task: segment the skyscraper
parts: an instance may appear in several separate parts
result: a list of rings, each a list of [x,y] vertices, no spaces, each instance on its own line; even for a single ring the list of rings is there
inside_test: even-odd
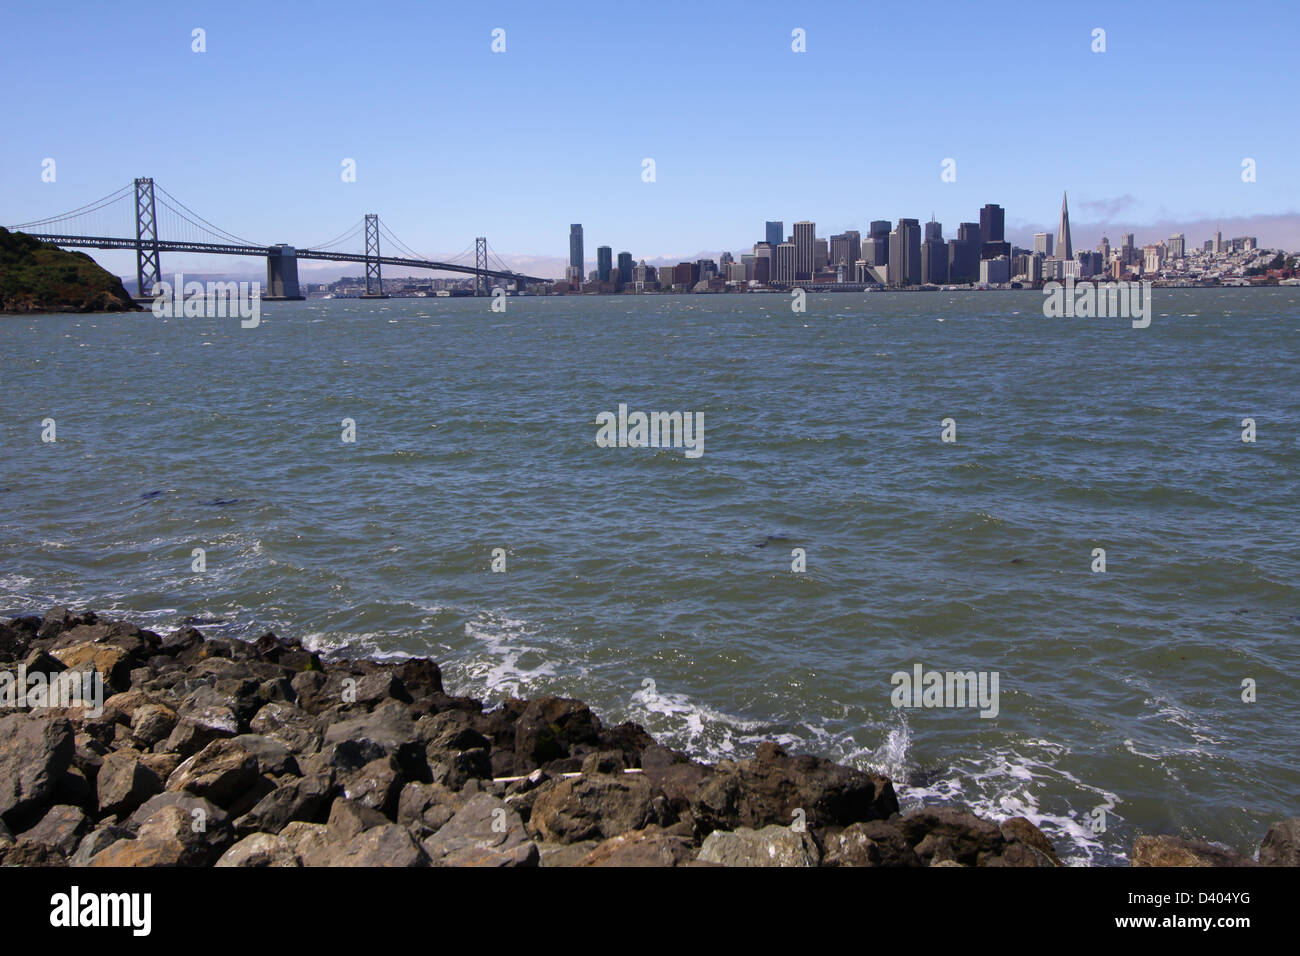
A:
[[[795,281],[806,281],[812,279],[814,271],[814,252],[815,224],[810,221],[798,221],[793,224],[793,235],[796,259],[795,272]]]
[[[633,280],[633,275],[634,265],[633,258],[630,252],[625,251],[619,253],[617,259],[618,264],[617,268],[620,280],[624,284],[630,284]]]
[[[783,233],[783,221],[766,221],[765,241],[775,247],[785,240]]]
[[[597,277],[600,282],[609,282],[612,269],[612,248],[608,246],[599,246],[597,249]]]
[[[776,246],[776,252],[775,269],[772,282],[787,284],[796,281],[797,266],[796,265],[797,255],[795,243],[790,242],[782,242]]]
[[[996,204],[987,204],[981,209],[980,218],[981,243],[1000,242],[1004,241],[1004,222],[1005,212],[1003,208]]]
[[[773,281],[775,274],[775,264],[776,246],[767,241],[754,244],[753,255],[754,265],[752,279],[764,284]]]
[[[861,243],[860,234],[856,231],[848,231],[831,237],[829,249],[829,267],[835,268],[842,264],[847,266],[851,269],[857,260],[861,258]]]
[[[1073,259],[1073,253],[1069,221],[1067,201],[1065,191],[1063,197],[1056,245],[1058,257],[1065,260]]]
[[[1053,239],[1051,234],[1046,232],[1039,232],[1034,234],[1034,252],[1041,255],[1050,257],[1053,253]]]
[[[581,283],[584,272],[584,251],[583,228],[582,224],[571,224],[569,247],[569,267],[566,274],[570,281]]]
[[[920,285],[922,280],[920,254],[922,229],[917,219],[899,219],[896,229],[889,235],[889,250],[888,278],[891,285],[898,286]]]
[[[948,253],[949,281],[953,283],[973,283],[979,278],[979,267],[981,252],[981,243],[980,226],[976,223],[960,223],[958,230],[958,238],[948,242]]]
[[[924,238],[926,241],[935,240],[942,242],[942,224],[935,221],[932,213],[932,219],[925,224],[925,229]]]

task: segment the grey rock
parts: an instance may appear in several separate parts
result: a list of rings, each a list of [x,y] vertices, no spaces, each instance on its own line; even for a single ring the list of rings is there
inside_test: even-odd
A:
[[[796,832],[789,827],[770,825],[758,830],[740,828],[734,831],[713,831],[705,839],[697,859],[702,861],[737,867],[817,867],[820,862],[820,854],[809,832]]]
[[[519,815],[498,798],[482,793],[473,797],[439,830],[424,841],[423,846],[433,866],[503,867],[508,866],[536,866],[538,862],[538,849],[528,838]]]

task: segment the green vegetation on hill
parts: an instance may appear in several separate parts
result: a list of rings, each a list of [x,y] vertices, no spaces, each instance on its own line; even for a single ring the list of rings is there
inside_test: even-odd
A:
[[[131,311],[139,310],[119,278],[106,271],[86,254],[66,251],[22,233],[12,233],[0,226],[0,313],[94,312]]]

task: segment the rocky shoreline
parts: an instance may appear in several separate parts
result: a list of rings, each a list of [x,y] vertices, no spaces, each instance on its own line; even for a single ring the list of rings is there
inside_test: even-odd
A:
[[[8,866],[1042,866],[1062,865],[1049,839],[1024,817],[995,823],[955,807],[923,808],[902,814],[889,778],[763,744],[753,759],[704,764],[660,745],[636,723],[607,727],[582,701],[555,697],[508,701],[496,708],[445,693],[437,664],[424,658],[393,662],[329,660],[269,633],[252,643],[205,635],[188,624],[164,637],[126,622],[55,608],[43,616],[0,620],[0,685],[11,693],[19,676],[102,681],[102,697],[65,707],[43,705],[0,709],[0,864]],[[1256,861],[1208,844],[1170,836],[1138,837],[1133,866],[1223,866],[1298,865],[1300,817],[1270,827]]]

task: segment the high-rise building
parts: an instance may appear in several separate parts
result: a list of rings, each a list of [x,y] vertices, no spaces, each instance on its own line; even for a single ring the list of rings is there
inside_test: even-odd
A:
[[[766,241],[757,243],[753,246],[753,258],[754,264],[752,278],[759,283],[766,284],[773,281],[775,273],[775,262],[776,246]]]
[[[948,242],[948,260],[949,282],[958,284],[975,282],[979,275],[980,251],[979,243],[970,239],[953,239]]]
[[[1058,257],[1067,260],[1074,258],[1070,229],[1067,200],[1065,192],[1063,192],[1063,197],[1056,244]]]
[[[872,237],[862,242],[862,258],[869,266],[883,266],[887,264],[889,244],[888,233],[883,237]]]
[[[949,274],[948,265],[948,252],[945,244],[941,237],[937,236],[933,238],[926,238],[921,245],[921,270],[923,282],[933,284],[947,283]]]
[[[608,246],[599,246],[597,249],[597,277],[600,282],[609,282],[612,269],[612,248]]]
[[[782,242],[776,246],[775,269],[772,281],[783,284],[790,284],[796,281],[797,271],[797,254],[795,242]]]
[[[932,219],[925,224],[924,241],[937,240],[942,242],[942,224],[936,221],[932,213]]]
[[[888,240],[889,235],[892,230],[889,221],[885,220],[877,220],[871,222],[869,232],[870,238]]]
[[[625,251],[619,253],[617,257],[619,278],[622,283],[627,284],[633,282],[633,276],[634,262],[631,253]]]
[[[1123,266],[1130,266],[1136,263],[1136,258],[1134,240],[1134,234],[1122,234],[1121,251],[1121,262]]]
[[[765,226],[765,241],[774,248],[784,240],[783,227],[783,221],[766,221]]]
[[[796,255],[795,281],[801,281],[811,280],[814,273],[814,256],[815,224],[810,221],[798,221],[793,224],[793,237]]]
[[[1178,233],[1171,235],[1168,246],[1168,254],[1171,259],[1180,259],[1185,257],[1185,234]]]
[[[583,228],[582,224],[571,224],[569,248],[569,267],[577,270],[578,278],[582,277],[584,266],[584,251]]]
[[[861,244],[860,233],[853,231],[831,236],[829,248],[829,264],[833,269],[843,264],[851,271],[857,260],[861,258]]]
[[[1103,236],[1098,248],[1102,256],[1103,268],[1108,267],[1111,256],[1111,251],[1108,237]]]
[[[922,230],[919,221],[915,219],[899,219],[896,229],[889,234],[889,250],[888,277],[891,285],[900,287],[922,284],[920,252]]]
[[[826,269],[829,259],[829,252],[827,239],[815,238],[814,243],[813,274],[815,275]]]
[[[987,204],[981,209],[980,218],[981,243],[1000,243],[1004,241],[1004,228],[1005,212],[1003,208],[996,204]]]
[[[1216,230],[1214,237],[1214,245],[1213,250],[1216,254],[1224,252],[1221,230]]]
[[[1034,252],[1046,256],[1051,256],[1053,249],[1053,240],[1051,234],[1046,232],[1039,232],[1034,234]]]

